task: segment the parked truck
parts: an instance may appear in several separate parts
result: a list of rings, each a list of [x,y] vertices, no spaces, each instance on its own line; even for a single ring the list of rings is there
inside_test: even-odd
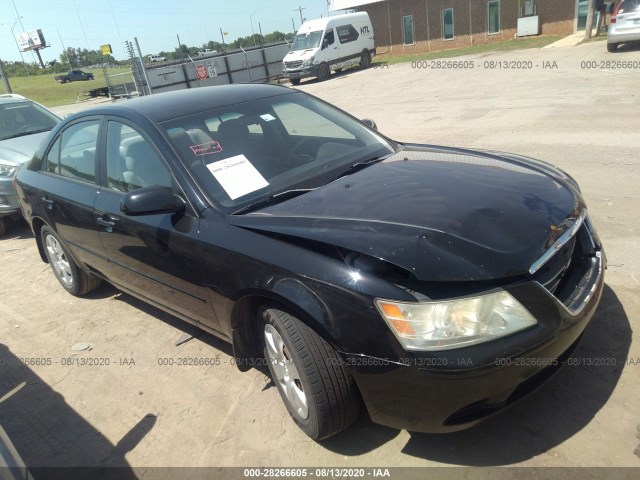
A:
[[[93,73],[86,73],[80,70],[71,70],[67,74],[54,77],[55,80],[60,83],[68,83],[74,81],[86,81],[95,79]]]

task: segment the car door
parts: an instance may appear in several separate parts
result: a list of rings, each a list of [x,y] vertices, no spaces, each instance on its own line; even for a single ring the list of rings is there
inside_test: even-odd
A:
[[[113,283],[173,312],[205,324],[213,328],[217,326],[204,283],[198,243],[199,219],[187,203],[186,213],[169,213],[134,216],[127,216],[120,211],[120,202],[126,193],[143,187],[159,185],[173,188],[175,194],[184,199],[185,195],[177,184],[165,161],[148,137],[135,126],[121,119],[109,118],[105,125],[102,185],[95,202],[94,221],[98,226],[99,234],[111,265],[106,277]]]
[[[100,271],[106,264],[106,256],[93,217],[93,210],[98,188],[97,183],[97,171],[96,152],[99,145],[99,130],[101,120],[98,116],[71,124],[59,133],[45,154],[41,169],[43,176],[39,184],[39,198],[35,200],[40,203],[47,222],[55,230],[66,245],[75,259],[82,264],[89,265]]]
[[[341,68],[340,57],[340,44],[336,40],[333,28],[330,27],[325,31],[321,46],[322,58],[326,60],[332,70],[336,68]]]

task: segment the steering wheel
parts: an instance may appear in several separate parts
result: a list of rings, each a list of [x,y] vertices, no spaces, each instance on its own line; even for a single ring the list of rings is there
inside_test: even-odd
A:
[[[302,153],[305,147],[312,143],[318,140],[315,138],[304,137],[296,142],[294,146],[290,149],[288,154],[286,157],[286,162],[289,163],[301,163],[299,162],[307,163],[315,161],[315,156],[307,154]]]

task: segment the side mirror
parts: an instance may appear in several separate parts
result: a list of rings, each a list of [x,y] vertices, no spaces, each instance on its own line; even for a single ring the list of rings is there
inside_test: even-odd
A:
[[[127,193],[121,201],[120,206],[121,212],[129,216],[148,215],[170,213],[181,213],[185,211],[185,206],[173,193],[171,187],[159,186],[154,186],[137,189]]]
[[[378,130],[377,125],[374,120],[367,118],[363,118],[365,119],[361,119],[361,123],[362,123],[371,129],[376,131]]]

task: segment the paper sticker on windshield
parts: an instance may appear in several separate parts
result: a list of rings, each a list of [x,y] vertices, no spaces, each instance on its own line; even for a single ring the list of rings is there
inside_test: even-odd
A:
[[[235,156],[206,165],[216,179],[224,189],[228,196],[233,200],[247,194],[270,185],[266,180],[243,154]]]
[[[214,141],[203,144],[189,146],[195,156],[202,156],[215,153],[220,153],[223,149],[217,141]]]
[[[276,119],[275,117],[270,114],[267,113],[260,116],[260,118],[264,120],[265,121],[271,121]]]

